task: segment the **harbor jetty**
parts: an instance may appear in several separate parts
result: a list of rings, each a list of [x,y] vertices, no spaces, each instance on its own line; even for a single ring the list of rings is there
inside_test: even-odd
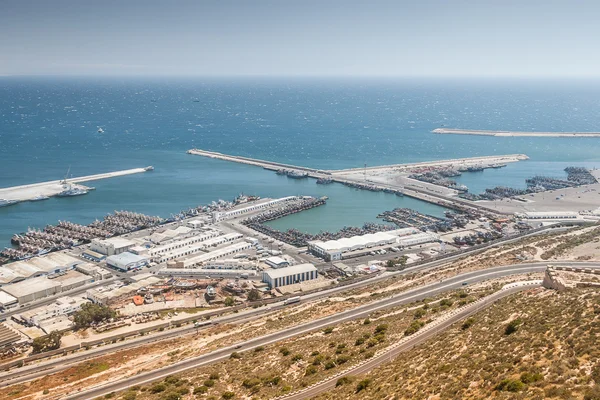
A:
[[[93,181],[152,171],[154,167],[145,167],[125,170],[72,178],[66,177],[65,179],[4,188],[0,188],[0,199],[17,202],[26,201],[33,201],[41,199],[45,199],[49,197],[58,196],[66,190],[72,190],[77,189],[85,191],[93,189],[80,184],[84,182]]]
[[[431,133],[442,134],[478,135],[483,136],[510,137],[600,137],[600,132],[545,132],[523,131],[484,130],[454,129],[448,128],[436,128]]]
[[[257,166],[281,174],[285,170],[287,176],[293,170],[297,176],[315,178],[317,182],[338,183],[355,188],[379,192],[393,193],[399,196],[407,196],[465,213],[480,212],[497,215],[498,211],[465,199],[458,198],[458,191],[453,189],[442,192],[438,191],[442,186],[432,185],[409,178],[410,174],[424,171],[429,169],[476,170],[501,167],[508,163],[516,162],[529,159],[528,155],[520,154],[476,157],[402,164],[387,165],[337,170],[324,170],[280,163],[196,149],[187,150],[188,154]]]

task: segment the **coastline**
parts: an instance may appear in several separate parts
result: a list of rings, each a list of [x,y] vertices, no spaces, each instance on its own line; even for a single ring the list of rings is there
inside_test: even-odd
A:
[[[477,135],[482,136],[509,137],[600,137],[600,132],[526,132],[522,131],[480,130],[458,129],[442,128],[432,129],[432,133],[441,134]]]

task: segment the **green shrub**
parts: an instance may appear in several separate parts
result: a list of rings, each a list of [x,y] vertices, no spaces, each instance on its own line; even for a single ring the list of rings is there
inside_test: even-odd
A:
[[[222,396],[223,399],[228,400],[233,399],[235,397],[235,393],[228,391],[227,391],[223,393]]]
[[[519,380],[505,379],[504,379],[494,388],[499,391],[518,392],[524,389],[525,388],[525,384]]]
[[[204,386],[209,387],[209,388],[214,386],[215,385],[215,381],[211,379],[207,379],[209,380],[205,380],[203,383]]]
[[[476,320],[472,317],[468,318],[463,322],[463,323],[461,327],[462,330],[466,330],[470,328],[473,324],[475,321]]]
[[[370,324],[371,322],[369,318],[368,318],[364,320],[363,324],[366,325]]]
[[[521,319],[517,318],[508,323],[506,326],[504,331],[505,335],[509,335],[517,331],[522,322]]]
[[[193,394],[197,395],[198,394],[204,394],[208,392],[208,387],[204,386],[197,386],[199,387],[195,387],[193,391]]]
[[[296,362],[302,360],[303,358],[304,357],[300,354],[294,354],[296,355],[292,356],[291,360],[292,362]]]
[[[368,388],[368,387],[371,383],[371,380],[367,378],[360,381],[357,385],[355,393],[358,393]]]
[[[162,383],[157,383],[152,386],[151,385],[150,392],[153,393],[157,393],[164,392],[166,389],[166,385]]]
[[[242,356],[238,353],[237,352],[233,352],[232,354],[231,352],[230,358],[233,359],[240,359],[241,357]]]
[[[242,382],[242,386],[248,389],[250,389],[261,384],[261,381],[257,378],[248,378],[250,379],[246,379]]]
[[[126,392],[122,397],[121,395],[121,400],[136,400],[137,394],[134,392],[129,391],[131,392]]]
[[[279,349],[280,353],[284,356],[288,356],[290,354],[290,350],[286,347],[283,347]]]
[[[219,374],[216,372],[214,372],[210,374],[209,379],[214,380],[219,380],[220,378]]]
[[[336,367],[336,366],[335,362],[331,361],[329,361],[325,363],[325,368],[326,370],[331,369]]]
[[[413,316],[414,316],[415,319],[419,319],[426,315],[426,311],[422,308],[420,308],[415,311]]]
[[[352,380],[351,378],[347,376],[342,376],[344,377],[339,378],[336,383],[336,387],[342,386],[352,382]]]
[[[543,375],[541,373],[537,373],[533,374],[528,372],[525,372],[520,375],[520,381],[525,384],[529,384],[537,382],[543,379]]]
[[[355,344],[355,346],[359,346],[363,344],[364,344],[365,340],[365,339],[361,337],[361,338],[356,339]]]
[[[314,365],[310,365],[306,368],[305,375],[306,376],[312,375],[316,373],[317,373],[318,370],[316,366]]]
[[[324,335],[325,334],[331,334],[333,332],[334,328],[332,327],[328,327],[323,330]]]
[[[377,326],[375,330],[375,334],[385,333],[388,329],[388,324],[381,324]]]

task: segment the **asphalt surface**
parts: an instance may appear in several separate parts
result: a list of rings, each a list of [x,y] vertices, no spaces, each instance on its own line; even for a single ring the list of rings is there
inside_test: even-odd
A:
[[[239,352],[248,351],[260,346],[272,344],[299,335],[352,320],[368,317],[374,311],[402,305],[436,295],[448,291],[464,287],[463,283],[469,284],[516,274],[532,272],[541,272],[545,270],[547,263],[528,263],[494,268],[461,274],[446,280],[411,290],[407,292],[350,310],[267,335],[256,338],[214,351],[210,353],[195,357],[152,371],[142,373],[68,396],[67,399],[77,400],[93,398],[125,389],[134,385],[141,385],[158,380],[170,375],[182,372],[228,359],[233,351]],[[586,267],[600,268],[600,263],[585,263]],[[574,263],[564,263],[570,265]]]

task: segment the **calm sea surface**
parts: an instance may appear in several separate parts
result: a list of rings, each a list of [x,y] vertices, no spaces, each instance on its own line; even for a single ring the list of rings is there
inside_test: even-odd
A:
[[[317,186],[313,180],[294,181],[262,169],[184,154],[192,147],[307,166],[329,169],[499,154],[524,153],[531,157],[527,161],[480,173],[468,173],[457,179],[476,193],[495,185],[524,187],[524,179],[536,174],[564,176],[563,168],[570,165],[600,167],[600,138],[503,138],[433,134],[429,131],[441,125],[460,128],[550,131],[600,131],[600,83],[579,81],[520,81],[298,80],[130,80],[114,79],[0,78],[0,188],[62,178],[70,166],[72,176],[78,176],[151,165],[155,166],[154,172],[92,182],[97,189],[82,197],[57,199],[0,208],[0,246],[8,245],[11,234],[62,220],[87,223],[112,211],[124,209],[167,217],[178,210],[220,199],[231,199],[240,192],[268,197],[292,195],[328,195],[328,205],[274,222],[275,227],[317,232],[375,221],[377,213],[397,207],[408,207],[439,216],[443,209],[413,199],[355,190],[339,185]]]

